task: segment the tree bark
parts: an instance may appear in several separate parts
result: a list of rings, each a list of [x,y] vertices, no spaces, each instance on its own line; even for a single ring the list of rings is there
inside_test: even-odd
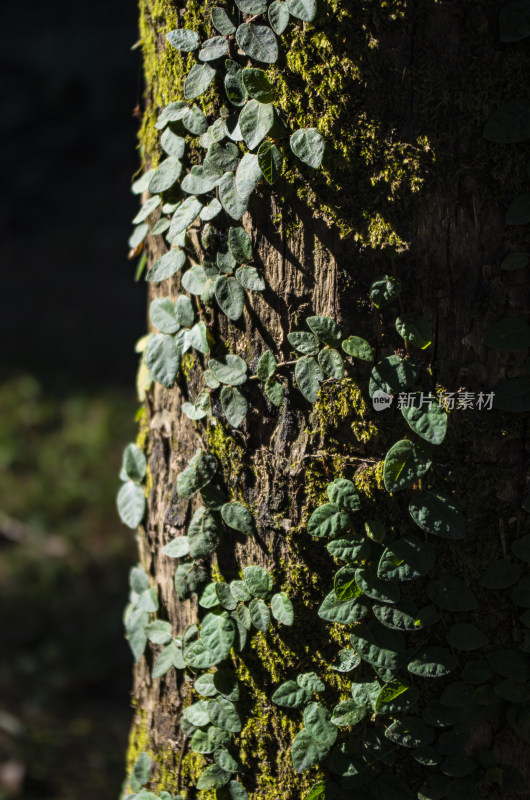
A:
[[[423,390],[491,392],[503,378],[517,373],[523,357],[485,347],[483,336],[496,319],[528,309],[528,282],[524,271],[500,273],[499,264],[505,251],[524,248],[524,234],[504,226],[505,206],[524,185],[525,145],[504,149],[482,139],[482,128],[491,110],[519,93],[528,73],[524,42],[508,46],[498,42],[499,0],[430,2],[321,0],[315,25],[293,22],[282,39],[283,57],[271,71],[290,127],[318,126],[328,140],[324,169],[316,175],[291,165],[271,192],[264,188],[243,221],[268,284],[263,296],[255,292],[238,324],[206,309],[202,312],[215,341],[243,357],[253,369],[266,348],[288,361],[293,356],[286,334],[305,329],[304,318],[316,313],[337,319],[345,335],[363,336],[375,346],[376,360],[406,349],[393,324],[399,311],[422,312],[434,326],[433,346],[409,353],[426,368]],[[290,373],[284,406],[275,411],[253,387],[250,413],[239,431],[230,430],[217,407],[207,422],[192,423],[182,411],[182,402],[198,395],[205,360],[198,356],[187,358],[183,376],[171,391],[155,384],[147,399],[141,430],[151,478],[146,521],[139,534],[140,561],[159,591],[159,618],[169,619],[177,636],[203,615],[195,598],[178,603],[173,583],[175,563],[160,552],[171,537],[184,532],[197,503],[178,499],[175,482],[199,446],[217,455],[227,496],[250,506],[257,524],[255,538],[222,541],[215,566],[219,580],[233,580],[249,564],[263,565],[294,601],[296,625],[254,634],[246,650],[232,658],[244,689],[240,709],[244,725],[239,748],[245,772],[241,778],[252,800],[301,799],[322,772],[294,773],[290,757],[291,740],[301,727],[301,713],[276,707],[270,699],[277,685],[299,672],[314,670],[325,680],[329,708],[349,690],[342,677],[329,668],[340,648],[349,646],[345,632],[318,619],[317,608],[331,588],[336,567],[322,544],[306,534],[307,518],[325,498],[325,486],[338,476],[354,480],[363,497],[362,520],[381,519],[389,537],[413,531],[405,497],[384,492],[381,464],[389,447],[408,432],[399,412],[375,413],[366,392],[371,367],[350,363],[344,382],[326,382],[314,407],[301,398]],[[437,541],[438,560],[432,577],[448,571],[462,577],[479,598],[479,610],[462,616],[485,631],[491,648],[516,647],[524,634],[508,590],[492,591],[481,586],[482,573],[493,560],[510,556],[511,542],[528,531],[528,513],[521,509],[528,461],[525,414],[463,410],[450,413],[448,434],[422,487],[452,494],[464,511],[468,531],[464,542]],[[135,710],[128,767],[144,749],[156,760],[151,788],[194,797],[196,779],[207,760],[191,752],[179,728],[182,711],[196,697],[183,673],[173,669],[159,680],[149,676],[158,648],[152,645],[135,669],[133,700]],[[164,32],[197,21],[207,30],[207,13],[190,0],[176,9],[170,0],[140,0],[141,25],[146,71],[146,107],[142,138],[146,166],[160,157],[152,124],[162,105],[179,98],[186,61],[167,53]],[[479,717],[465,750],[479,765],[481,798],[528,796],[528,749],[502,716]],[[369,283],[386,272],[403,280],[402,309],[392,306],[382,312],[368,302]],[[393,770],[419,787],[428,772],[401,751]],[[511,764],[524,773],[523,787],[513,791],[507,779],[499,786],[492,771],[500,765]],[[179,294],[179,278],[156,285],[150,297]],[[447,630],[458,619],[448,614],[435,635],[444,643]],[[164,252],[164,246],[149,240],[149,264]],[[496,754],[491,765],[481,751]]]

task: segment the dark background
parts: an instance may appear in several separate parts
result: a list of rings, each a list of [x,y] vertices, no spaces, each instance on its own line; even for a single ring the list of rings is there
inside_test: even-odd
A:
[[[49,798],[55,800],[117,800],[124,775],[124,759],[130,715],[131,657],[123,637],[121,617],[127,596],[127,572],[135,556],[134,534],[118,522],[114,507],[121,450],[135,436],[134,343],[145,331],[145,286],[133,282],[135,263],[127,260],[127,241],[137,204],[128,187],[138,164],[134,111],[142,92],[140,50],[130,50],[137,39],[137,10],[132,0],[21,1],[4,3],[0,27],[0,154],[0,265],[3,275],[0,314],[0,606],[2,646],[0,660],[0,797]]]

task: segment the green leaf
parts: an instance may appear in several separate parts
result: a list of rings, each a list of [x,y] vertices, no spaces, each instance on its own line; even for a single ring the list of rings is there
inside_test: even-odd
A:
[[[147,465],[144,453],[134,443],[130,443],[125,449],[123,453],[122,464],[122,470],[119,476],[124,480],[128,479],[138,483],[142,481],[146,474]]]
[[[161,217],[156,223],[153,227],[152,232],[151,230],[152,235],[158,235],[164,233],[169,229],[170,223],[169,219],[166,217]]]
[[[237,605],[237,603],[231,592],[229,585],[225,583],[220,582],[215,584],[216,595],[220,605],[224,608],[229,611],[234,611]]]
[[[320,703],[316,702],[311,702],[304,711],[304,725],[309,734],[319,741],[323,745],[329,748],[334,744],[338,734],[337,726],[331,723],[331,712]]]
[[[198,449],[191,460],[189,465],[177,478],[177,486],[178,496],[184,498],[188,498],[208,484],[213,478],[217,472],[218,464],[216,457],[212,454]]]
[[[243,81],[249,97],[255,99],[261,103],[269,104],[273,102],[275,98],[273,87],[267,75],[263,70],[255,68],[245,68],[242,72]]]
[[[148,223],[143,223],[135,227],[128,241],[128,245],[131,249],[135,250],[145,239],[149,231],[149,227]]]
[[[327,486],[327,494],[331,503],[343,509],[350,511],[356,511],[360,509],[360,497],[356,488],[352,481],[342,478],[338,478]]]
[[[444,610],[455,612],[464,611],[472,611],[478,608],[478,602],[472,591],[468,588],[463,580],[452,574],[444,574],[429,582],[426,589],[429,599]]]
[[[495,323],[486,333],[484,339],[485,343],[490,347],[499,349],[510,352],[515,352],[527,348],[530,344],[530,330],[527,319],[523,317],[506,317]]]
[[[205,40],[198,55],[199,59],[204,62],[212,61],[222,57],[228,54],[228,43],[224,36],[215,36],[206,40]]]
[[[269,610],[264,601],[258,598],[254,598],[249,605],[249,610],[252,622],[259,631],[265,632],[268,630],[270,623],[270,615]]]
[[[230,67],[227,66],[227,72],[224,79],[225,92],[229,102],[238,107],[243,106],[247,99],[247,92],[243,82],[242,69],[234,62],[227,60],[225,65],[230,65]]]
[[[350,336],[349,338],[342,341],[342,349],[349,355],[364,361],[368,361],[370,362],[374,360],[374,356],[372,348],[368,342],[360,337]]]
[[[227,172],[220,181],[219,186],[219,198],[223,208],[230,217],[236,220],[240,220],[246,210],[248,205],[248,197],[242,197],[238,191],[233,173]]]
[[[529,679],[529,669],[528,660],[526,656],[518,650],[508,649],[491,651],[486,655],[489,664],[497,673],[508,679],[519,683],[523,683]]]
[[[234,144],[229,142],[224,145],[219,142],[213,142],[208,149],[205,165],[211,169],[222,173],[229,171],[235,171],[238,165],[240,156],[239,148]]]
[[[403,631],[415,631],[433,624],[440,620],[440,615],[433,606],[428,606],[418,611],[415,605],[408,598],[404,598],[401,602],[392,606],[386,605],[374,605],[372,609],[375,616],[381,624],[394,630]]]
[[[191,294],[196,295],[201,294],[204,289],[207,279],[206,273],[201,265],[194,265],[183,274],[182,279],[182,287]]]
[[[462,651],[470,651],[485,647],[488,643],[488,638],[482,631],[475,626],[469,623],[455,623],[449,630],[446,636],[449,645],[455,649]]]
[[[499,559],[491,564],[484,573],[482,578],[481,585],[486,588],[495,589],[502,589],[512,587],[517,581],[521,574],[521,569],[517,564],[513,564],[509,559]]]
[[[131,192],[136,195],[140,195],[147,190],[150,180],[155,170],[151,169],[142,174],[139,178],[132,183],[131,188]]]
[[[243,571],[244,579],[252,595],[259,598],[266,598],[272,590],[273,586],[272,578],[266,570],[259,566],[246,566]]]
[[[263,353],[258,362],[257,367],[257,377],[264,382],[271,378],[276,373],[276,360],[273,354],[269,349]]]
[[[214,675],[211,673],[207,673],[198,676],[194,683],[194,688],[199,694],[208,697],[217,696],[218,692],[214,685]]]
[[[130,786],[133,792],[139,792],[143,786],[149,782],[151,774],[151,760],[149,756],[146,752],[141,752],[136,761],[132,769],[129,781]]]
[[[189,552],[189,541],[187,536],[179,536],[169,541],[162,549],[162,552],[167,556],[173,558],[180,558],[186,556]]]
[[[180,326],[188,327],[192,326],[195,318],[195,312],[190,299],[184,295],[180,295],[177,299],[175,307],[176,318]]]
[[[237,601],[246,601],[251,599],[251,595],[249,590],[247,586],[244,581],[240,580],[235,580],[230,583],[230,588],[232,593],[234,597]]]
[[[253,518],[248,508],[239,502],[230,502],[223,505],[221,509],[221,514],[226,525],[231,528],[240,532],[247,536],[252,536],[254,531]]]
[[[264,104],[252,99],[246,103],[239,116],[239,125],[245,142],[250,150],[255,149],[263,140],[270,130],[274,122],[274,108],[272,104]],[[259,163],[259,154],[258,156],[258,165]]]
[[[342,568],[335,574],[334,581],[334,591],[337,598],[341,602],[353,599],[361,594],[361,589],[357,586],[356,577],[356,569],[348,566]]]
[[[211,17],[213,26],[224,36],[228,36],[235,32],[236,27],[224,9],[220,7],[215,7],[211,9]]]
[[[201,353],[205,354],[209,352],[208,331],[204,322],[199,320],[187,333],[188,342],[194,349]],[[206,410],[209,409],[209,400],[207,395],[203,400],[202,410]],[[197,403],[203,395],[202,392],[198,399]]]
[[[204,206],[200,213],[200,219],[207,222],[213,219],[222,211],[222,207],[219,201],[215,197],[208,205]]]
[[[117,508],[119,516],[123,523],[132,529],[136,529],[141,522],[145,513],[146,501],[143,489],[132,481],[127,481],[120,489],[117,496]]]
[[[269,7],[268,12],[269,21],[272,28],[277,35],[281,35],[285,30],[289,22],[290,16],[288,5],[280,0],[274,0]]]
[[[275,183],[282,173],[283,159],[281,152],[275,144],[268,140],[260,145],[258,152],[258,164],[263,175],[269,184]]]
[[[239,762],[235,759],[228,749],[224,748],[220,748],[214,752],[214,760],[219,766],[227,772],[234,773],[241,770]]]
[[[236,271],[235,276],[240,285],[246,289],[252,291],[265,291],[265,283],[263,277],[255,267],[247,266],[241,266]]]
[[[172,218],[169,233],[169,237],[174,237],[185,230],[188,226],[192,224],[199,214],[203,206],[202,202],[198,200],[195,196],[190,196],[178,206]]]
[[[512,100],[503,105],[491,114],[484,128],[483,135],[487,140],[501,144],[511,144],[525,141],[530,138],[530,106],[526,101],[520,100]]]
[[[406,390],[417,380],[418,374],[418,367],[411,362],[396,355],[392,355],[383,359],[374,366],[372,370],[369,385],[369,396],[373,397],[374,392],[378,390],[384,391],[388,394],[397,394]]]
[[[513,271],[521,269],[528,265],[530,259],[525,253],[513,252],[505,256],[501,262],[500,267],[506,271]]]
[[[220,383],[235,386],[243,384],[247,379],[247,365],[245,361],[237,355],[232,354],[228,354],[217,359],[211,358],[208,364],[209,368]]]
[[[476,695],[476,689],[473,687],[468,685],[461,681],[456,681],[446,686],[440,697],[440,701],[441,705],[449,706],[452,708],[463,708],[472,705]]]
[[[225,697],[217,697],[208,701],[208,710],[211,722],[221,729],[234,733],[240,733],[242,726],[238,713],[233,703]]]
[[[188,528],[188,537],[190,549],[190,554],[192,558],[207,558],[213,555],[219,544],[222,527],[218,512],[207,510],[201,506],[195,512]]]
[[[423,445],[404,439],[394,444],[385,456],[383,475],[385,488],[390,493],[399,491],[419,481],[431,467],[432,461],[430,454]]]
[[[283,591],[274,595],[271,600],[271,609],[273,617],[282,624],[288,626],[292,626],[294,621],[294,610],[290,599],[286,593]]]
[[[348,727],[358,724],[366,715],[366,708],[357,705],[354,700],[347,700],[337,704],[333,710],[333,713],[331,717],[331,722],[338,727]]]
[[[299,686],[294,680],[289,680],[278,687],[272,696],[272,702],[282,707],[297,708],[309,700],[310,694],[307,690]]]
[[[379,579],[370,567],[364,566],[355,569],[355,579],[360,590],[366,595],[372,599],[386,603],[396,603],[399,601],[400,593],[399,587],[396,583]]]
[[[234,428],[238,428],[244,420],[248,412],[248,404],[246,399],[238,388],[231,386],[224,386],[221,391],[220,398],[224,414],[228,423]]]
[[[502,411],[517,413],[521,413],[530,410],[530,377],[521,377],[506,380],[496,388],[495,394],[493,402],[493,407]]]
[[[171,249],[155,262],[146,275],[146,281],[151,282],[157,282],[162,281],[170,277],[181,269],[186,262],[186,253],[181,249],[177,247]]]
[[[530,192],[526,192],[515,198],[509,206],[506,213],[506,224],[511,225],[523,225],[530,222]]]
[[[409,534],[393,541],[385,549],[379,561],[378,568],[378,575],[381,579],[389,581],[403,581],[414,580],[424,576],[433,568],[436,557],[436,551],[433,545],[423,542],[413,535]]]
[[[313,356],[318,354],[320,350],[320,346],[318,338],[314,334],[305,332],[293,332],[288,334],[287,338],[293,349],[305,355]]]
[[[300,673],[297,677],[297,684],[311,693],[325,691],[325,685],[315,672],[309,672],[307,673]]]
[[[162,298],[157,298],[152,301],[150,305],[149,315],[152,323],[156,327],[163,333],[168,334],[174,334],[179,330],[180,326],[176,316],[174,303],[167,297]]]
[[[390,774],[380,774],[372,788],[374,800],[415,800],[416,795],[411,790],[407,783],[403,779],[398,776]]]
[[[195,136],[199,136],[208,130],[208,124],[205,116],[202,110],[196,105],[194,105],[187,110],[182,119],[182,123],[188,132]],[[223,43],[226,40],[222,39]]]
[[[255,15],[259,15],[263,14],[266,10],[267,5],[266,0],[235,0],[236,4],[241,11],[248,14]]]
[[[158,196],[150,197],[150,198],[144,203],[143,203],[140,209],[132,220],[132,223],[135,225],[144,222],[153,211],[161,204],[161,198]]]
[[[262,178],[262,174],[259,166],[257,154],[249,153],[245,153],[238,165],[236,172],[236,188],[239,195],[245,198],[250,196]]]
[[[278,57],[278,46],[276,38],[271,29],[267,26],[257,25],[250,23],[246,23],[239,26],[236,32],[236,42],[243,51],[254,60],[269,63],[274,63]]]
[[[409,690],[409,686],[403,684],[396,680],[394,680],[384,685],[378,695],[375,704],[375,711],[378,712],[386,705],[390,704]]]
[[[354,632],[350,636],[352,645],[364,661],[379,669],[394,671],[399,668],[405,646],[404,640],[401,633],[389,629],[380,624],[377,620],[372,620],[368,623],[362,623],[354,628]]]
[[[463,514],[450,498],[442,494],[431,492],[427,492],[416,496],[411,501],[409,505],[409,512],[413,520],[422,530],[442,538],[458,540],[465,538],[465,520]]]
[[[158,194],[169,190],[176,184],[180,177],[182,169],[182,163],[177,157],[169,157],[161,162],[155,171],[149,183],[148,191],[152,194]]]
[[[306,323],[313,333],[325,344],[332,347],[337,347],[342,334],[340,329],[336,322],[329,317],[321,316],[311,316],[306,319]]]
[[[295,131],[290,138],[290,147],[293,153],[303,162],[312,168],[317,169],[322,163],[325,147],[325,140],[316,128],[305,128]]]
[[[395,326],[398,333],[408,343],[421,349],[425,349],[430,346],[432,339],[432,331],[429,321],[423,316],[418,316],[410,314],[399,316],[396,320]]]
[[[333,590],[324,599],[318,610],[318,616],[322,619],[328,622],[342,624],[351,624],[364,618],[368,612],[368,607],[362,598],[356,598],[346,601],[340,601]]]
[[[312,22],[316,16],[317,4],[317,0],[287,0],[287,5],[291,15],[303,21]]]
[[[369,291],[369,295],[376,308],[384,308],[395,300],[400,295],[402,288],[401,280],[393,276],[385,275],[374,280],[371,285]]]
[[[200,776],[197,782],[197,789],[202,790],[209,790],[225,786],[231,780],[231,773],[224,771],[218,764],[213,764],[206,769]]]
[[[151,676],[154,679],[161,677],[166,674],[171,669],[176,667],[176,664],[181,664],[181,649],[174,640],[159,653],[154,663]]]
[[[324,373],[334,379],[339,380],[344,376],[344,363],[342,357],[338,351],[334,348],[324,347],[319,353],[318,358],[318,362]]]
[[[513,42],[522,40],[530,35],[530,5],[529,0],[512,0],[502,7],[499,17],[499,25],[500,29],[499,36],[500,40],[504,42]]]
[[[236,320],[240,318],[243,313],[244,308],[245,296],[243,289],[237,279],[233,277],[219,276],[215,283],[215,297],[220,308],[230,320]]]
[[[183,158],[185,152],[186,142],[185,138],[176,134],[168,127],[163,133],[160,139],[160,144],[163,150],[169,155],[179,159]]]
[[[269,379],[265,384],[264,390],[266,396],[272,404],[278,407],[282,405],[284,397],[284,388],[279,382]]]
[[[222,177],[218,171],[212,169],[209,164],[205,162],[205,164],[200,166],[193,166],[190,173],[185,176],[181,184],[182,191],[192,195],[198,195],[208,193],[218,186]]]
[[[329,747],[320,741],[317,741],[304,727],[294,738],[291,751],[293,766],[297,773],[302,773],[319,763],[328,753]]]
[[[367,783],[372,779],[374,770],[369,768],[365,760],[359,753],[356,745],[350,741],[344,741],[335,745],[328,757],[326,761],[326,766],[331,772],[344,778],[343,785],[349,786],[350,779],[355,785]]]
[[[360,539],[357,534],[350,534],[339,539],[334,540],[327,545],[328,552],[334,557],[352,563],[368,558],[370,553],[369,543],[365,539]]]
[[[200,630],[200,641],[217,659],[215,663],[218,663],[226,658],[229,654],[234,642],[235,636],[235,628],[234,623],[226,611],[218,613],[214,612],[208,613],[202,622]],[[215,720],[211,721],[222,728]]]
[[[372,682],[352,682],[351,687],[352,696],[357,705],[368,709],[375,710],[375,705],[381,689],[380,683],[376,680]]]
[[[415,654],[414,658],[406,665],[409,672],[422,678],[443,678],[455,669],[458,663],[456,657],[451,654],[445,647],[425,647],[420,652]]]
[[[208,700],[200,700],[185,708],[183,712],[183,717],[194,726],[198,727],[207,726],[210,722],[208,711]]]
[[[385,731],[385,736],[393,742],[405,747],[412,748],[423,747],[429,745],[434,739],[434,730],[417,717],[404,717],[391,724]]]
[[[445,410],[438,402],[430,404],[429,408],[418,408],[414,406],[402,406],[401,411],[407,423],[412,430],[424,439],[435,445],[441,444],[445,437],[447,429],[448,416]]]
[[[349,672],[356,668],[360,664],[361,660],[357,653],[355,651],[348,649],[341,649],[338,654],[338,662],[331,665],[331,669],[338,672],[345,673]]]
[[[327,503],[315,509],[308,522],[307,531],[311,536],[324,537],[332,537],[343,534],[351,530],[351,519],[348,513],[333,503]]]
[[[216,70],[207,63],[194,65],[187,76],[184,85],[184,96],[187,100],[196,98],[204,93],[208,88],[212,82],[216,74]]]
[[[172,46],[181,51],[188,52],[192,51],[198,48],[199,44],[199,34],[193,30],[184,28],[180,28],[166,33],[166,39]]]
[[[228,247],[237,264],[246,264],[252,260],[253,251],[251,242],[249,237],[245,230],[241,227],[230,227],[228,233]]]
[[[145,360],[153,379],[167,388],[171,388],[174,384],[180,365],[180,352],[173,337],[163,334],[156,334],[149,342],[145,354]]]
[[[324,378],[324,374],[316,360],[312,357],[303,356],[297,360],[295,367],[295,377],[298,388],[304,397],[311,403],[315,402],[318,397],[320,387],[320,383]]]
[[[240,696],[238,679],[235,673],[232,669],[222,669],[215,672],[214,677],[214,684],[219,694],[234,702],[238,700]]]

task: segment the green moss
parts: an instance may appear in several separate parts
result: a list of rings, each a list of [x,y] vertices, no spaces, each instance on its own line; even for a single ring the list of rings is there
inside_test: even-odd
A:
[[[220,471],[227,483],[232,487],[239,487],[244,477],[246,461],[245,449],[231,434],[227,426],[218,420],[213,422],[209,422],[206,434],[208,448],[219,460],[221,467]],[[231,497],[231,499],[236,499],[236,497]]]
[[[136,709],[134,719],[129,734],[129,738],[126,756],[126,765],[127,775],[130,775],[131,771],[139,756],[143,751],[152,757],[152,753],[150,739],[147,727],[147,715],[145,711],[141,709]]]

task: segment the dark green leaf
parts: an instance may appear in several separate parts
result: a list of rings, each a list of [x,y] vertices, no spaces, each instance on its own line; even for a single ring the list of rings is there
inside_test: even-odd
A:
[[[285,30],[289,22],[290,15],[287,3],[280,0],[274,0],[269,7],[268,12],[269,21],[273,29],[277,35],[281,35]]]
[[[338,727],[347,727],[355,725],[363,719],[366,715],[366,708],[357,705],[354,700],[347,700],[339,703],[333,710],[333,714],[331,718],[331,722]]]
[[[249,237],[245,230],[241,227],[230,227],[228,234],[228,247],[237,264],[246,264],[252,260],[253,251],[251,242]]]
[[[178,247],[171,249],[156,261],[146,274],[146,280],[149,282],[157,282],[162,281],[170,277],[181,269],[186,262],[186,255],[184,251]]]
[[[515,271],[524,268],[529,262],[529,257],[525,253],[513,252],[504,257],[500,265],[502,270],[509,271]]]
[[[231,773],[224,771],[218,764],[213,764],[204,771],[200,776],[197,782],[197,789],[202,790],[209,790],[221,787],[228,783],[231,778]]]
[[[331,591],[324,599],[318,610],[318,616],[326,621],[333,623],[346,624],[351,624],[365,618],[368,612],[368,607],[362,598],[356,598],[343,602],[338,599],[334,591]]]
[[[152,301],[150,305],[149,313],[151,321],[155,327],[159,329],[162,333],[169,334],[174,334],[179,330],[180,326],[176,316],[174,303],[167,297],[162,298],[157,298]]]
[[[319,351],[318,362],[324,373],[334,379],[339,380],[344,376],[344,363],[341,355],[336,349],[327,347]]]
[[[175,381],[176,376],[180,366],[180,352],[173,337],[163,334],[156,334],[149,342],[145,352],[145,361],[153,378],[167,388],[171,388]]]
[[[423,445],[417,444],[405,439],[395,443],[385,456],[383,475],[386,490],[391,493],[401,490],[419,481],[432,465],[430,454]]]
[[[386,603],[397,603],[400,596],[400,592],[399,587],[396,583],[379,579],[370,567],[364,566],[356,569],[355,573],[357,584],[362,592],[372,599]]]
[[[169,541],[162,549],[162,552],[167,556],[173,558],[180,558],[186,556],[189,552],[189,541],[187,536],[179,536]]]
[[[287,338],[293,349],[305,355],[314,356],[318,354],[320,349],[319,339],[314,334],[305,332],[292,332],[288,334]]]
[[[172,218],[169,233],[170,237],[175,237],[193,223],[199,214],[204,205],[194,196],[190,196],[178,206]]]
[[[462,513],[450,498],[444,495],[432,492],[427,492],[421,495],[417,495],[409,504],[409,511],[413,520],[422,530],[440,537],[454,540],[463,539],[465,535],[465,521]]]
[[[311,330],[323,343],[332,347],[337,347],[342,334],[340,329],[336,322],[329,317],[321,316],[311,316],[306,319],[306,323]]]
[[[211,358],[208,364],[209,368],[220,383],[235,386],[242,385],[247,379],[247,365],[245,361],[237,355],[230,354],[215,359]]]
[[[298,773],[302,773],[319,763],[327,754],[330,748],[325,743],[318,741],[304,728],[294,737],[291,752],[294,770]]]
[[[197,49],[199,42],[199,34],[194,30],[183,28],[182,28],[167,32],[166,37],[169,43],[178,50],[188,52]]]
[[[358,596],[362,593],[360,588],[358,587],[356,579],[356,569],[348,566],[342,568],[335,574],[334,581],[334,592],[340,602],[350,600]]]
[[[394,742],[402,746],[414,748],[427,746],[434,740],[434,733],[432,729],[417,717],[406,717],[396,721],[386,729],[385,736]]]
[[[148,191],[152,194],[158,194],[169,190],[176,184],[180,176],[182,169],[182,164],[179,159],[173,157],[169,157],[161,162],[154,173],[149,184]]]
[[[430,324],[426,318],[422,316],[408,315],[402,315],[397,318],[395,323],[396,329],[400,336],[408,343],[421,349],[425,349],[432,343],[432,330]]]
[[[413,406],[401,405],[401,411],[408,425],[413,431],[426,440],[435,445],[441,444],[445,437],[447,429],[448,415],[442,406],[438,402],[433,402],[426,408],[421,408]]]
[[[268,607],[262,599],[254,598],[249,605],[249,609],[251,620],[255,627],[260,631],[265,632],[268,630],[270,623],[270,615]]]
[[[299,686],[295,681],[291,680],[280,685],[273,694],[271,700],[277,705],[284,707],[297,708],[309,700],[310,694],[307,690]]]
[[[146,752],[141,752],[133,766],[129,780],[130,787],[135,792],[139,792],[142,787],[149,782],[151,773],[151,759]]]
[[[267,75],[263,70],[255,68],[245,68],[242,72],[243,81],[249,97],[256,99],[261,103],[269,104],[273,102],[275,98],[273,88]]]
[[[356,534],[350,534],[327,544],[327,551],[334,557],[352,563],[368,558],[370,552],[369,543],[362,539]]]
[[[237,387],[229,386],[224,386],[221,391],[220,397],[221,403],[227,422],[234,428],[238,428],[244,420],[248,412],[248,404],[245,397]]]
[[[260,272],[255,267],[247,266],[241,266],[236,270],[235,277],[242,287],[251,291],[265,291],[265,282]]]
[[[468,588],[463,580],[452,574],[444,574],[430,581],[427,586],[427,594],[430,600],[441,608],[445,610],[454,612],[475,610],[478,606],[478,602],[472,591]]]
[[[191,460],[189,466],[177,477],[177,488],[179,497],[189,498],[197,491],[201,489],[211,481],[217,472],[218,464],[216,457],[212,454],[198,449]]]
[[[284,397],[284,388],[279,382],[269,379],[265,384],[264,390],[267,397],[272,404],[278,407],[282,405]]]
[[[377,308],[381,308],[385,307],[394,301],[401,292],[402,286],[401,282],[397,277],[385,275],[374,280],[370,287],[369,294],[372,301]]]
[[[258,362],[257,367],[257,375],[260,380],[266,381],[274,375],[276,371],[276,361],[273,354],[269,349],[263,353]]]
[[[254,528],[252,515],[247,507],[238,502],[230,502],[223,505],[221,509],[221,513],[224,521],[227,526],[242,533],[247,536],[252,536]]]
[[[355,651],[348,649],[342,649],[338,654],[338,661],[330,666],[335,671],[345,673],[352,671],[354,669],[360,664],[361,660]]]
[[[315,402],[318,397],[320,386],[320,382],[324,379],[324,375],[317,361],[312,357],[304,356],[297,360],[295,367],[295,377],[298,388],[304,397],[311,403]]]
[[[215,297],[220,308],[227,317],[232,320],[236,320],[240,318],[244,311],[245,294],[238,280],[234,277],[219,276],[215,283]]]
[[[321,537],[331,537],[343,534],[351,530],[351,519],[348,513],[333,503],[327,503],[317,508],[313,513],[308,521],[307,530],[310,535]]]
[[[349,511],[356,511],[360,509],[360,496],[353,482],[347,479],[339,478],[327,485],[327,494],[331,503]]]
[[[414,535],[410,534],[392,542],[387,546],[380,559],[378,566],[378,577],[390,581],[394,580],[403,581],[413,580],[423,576],[429,572],[434,565],[436,556],[435,548],[431,544],[423,542]]]
[[[521,569],[518,565],[513,563],[508,559],[499,559],[491,564],[484,573],[482,578],[481,585],[486,588],[495,589],[501,589],[508,588],[516,583],[521,574]]]
[[[479,629],[475,626],[469,623],[455,623],[449,630],[446,637],[450,646],[457,650],[464,651],[470,651],[485,647],[488,643],[487,636]]]
[[[349,338],[342,341],[342,348],[347,354],[358,359],[370,362],[374,360],[374,356],[372,348],[368,342],[360,337],[350,336]]]
[[[122,461],[122,471],[119,476],[124,480],[128,479],[138,483],[142,481],[146,474],[147,463],[144,453],[134,443],[130,443],[124,450]]]
[[[192,558],[208,558],[214,553],[219,543],[222,527],[218,512],[208,510],[201,506],[195,512],[188,528],[188,536],[190,548],[190,553]]]
[[[201,61],[206,62],[215,60],[229,54],[228,53],[228,44],[224,36],[214,36],[204,42],[198,56]]]
[[[288,626],[292,626],[294,619],[294,610],[291,601],[285,592],[281,592],[274,595],[271,600],[271,609],[273,617],[282,624]]]
[[[236,27],[223,8],[219,7],[214,7],[211,11],[212,22],[215,28],[224,36],[230,35],[236,31]]]
[[[256,60],[267,63],[274,63],[278,57],[278,47],[276,38],[270,27],[250,23],[246,23],[239,26],[236,32],[236,40],[238,45],[247,55]]]
[[[194,65],[187,76],[184,85],[184,96],[187,100],[196,98],[201,95],[207,90],[216,74],[216,70],[207,63]]]
[[[282,172],[283,162],[282,154],[275,144],[268,140],[260,145],[258,152],[258,164],[263,175],[269,184],[273,184],[280,176]]]
[[[291,15],[301,20],[309,22],[313,21],[316,15],[317,5],[317,0],[287,0],[288,9]]]
[[[391,394],[397,394],[406,390],[417,380],[418,374],[418,367],[411,362],[396,355],[392,355],[383,359],[374,366],[371,373],[369,388],[369,394],[371,398],[375,391],[379,390]]]
[[[236,188],[238,193],[241,197],[248,198],[254,190],[262,177],[261,171],[259,167],[257,154],[249,153],[245,153],[238,165],[236,173]]]
[[[219,198],[223,208],[230,217],[236,220],[240,220],[247,209],[248,203],[248,197],[242,197],[237,190],[235,179],[233,173],[227,171],[224,175],[219,184]]]
[[[244,107],[239,117],[239,123],[242,135],[246,143],[250,150],[255,149],[263,140],[270,130],[274,122],[274,109],[272,104],[264,104],[252,99]]]
[[[243,571],[245,581],[252,595],[259,598],[266,598],[274,586],[271,576],[266,570],[259,566],[246,566]]]
[[[295,131],[290,138],[290,146],[293,153],[303,162],[312,168],[317,169],[322,163],[325,147],[325,140],[316,128],[306,128]]]

